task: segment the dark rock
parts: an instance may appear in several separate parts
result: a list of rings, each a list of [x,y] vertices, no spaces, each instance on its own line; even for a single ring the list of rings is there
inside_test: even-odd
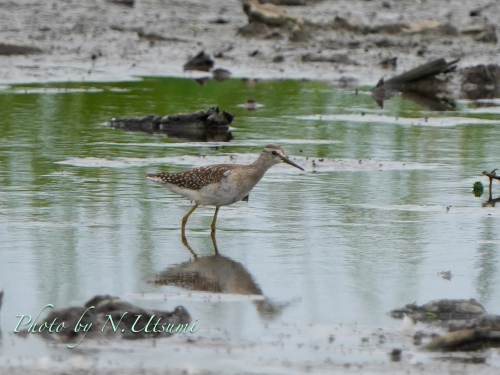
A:
[[[55,320],[63,322],[70,327],[50,334],[49,330],[43,330],[43,337],[68,342],[78,342],[84,333],[82,328],[76,333],[74,328],[79,323],[83,325],[92,324],[84,338],[107,338],[114,337],[128,339],[134,339],[160,337],[168,337],[175,333],[177,328],[187,327],[191,321],[190,313],[183,307],[178,305],[173,312],[144,309],[122,300],[120,298],[107,295],[97,295],[80,307],[74,307],[52,311],[44,321],[51,322]],[[145,332],[144,328],[152,316],[155,323],[160,319],[162,323],[174,325],[171,332],[166,331],[160,332]],[[108,316],[112,318],[115,326],[119,323],[119,328],[114,332]],[[151,323],[148,330],[153,331]],[[132,331],[135,322],[134,328],[137,332]],[[137,315],[141,315],[138,321]],[[161,330],[160,325],[157,330]]]
[[[402,361],[401,360],[402,350],[398,348],[394,348],[389,354],[391,361],[396,362]]]
[[[214,66],[214,62],[209,55],[205,54],[205,52],[201,50],[196,56],[191,59],[184,65],[183,70],[185,71],[189,70],[208,71]]]
[[[278,55],[274,57],[272,61],[274,63],[280,63],[284,62],[284,56],[280,55]]]
[[[269,35],[270,32],[270,28],[266,25],[262,23],[258,22],[249,22],[248,24],[238,29],[238,35],[240,35],[244,37],[249,37],[258,38],[263,37]]]
[[[380,66],[385,69],[395,69],[397,66],[397,57],[391,57],[383,60],[379,63]]]
[[[356,62],[351,60],[346,54],[335,54],[327,56],[309,53],[302,55],[302,61],[305,62],[323,62],[338,63],[352,65],[357,65],[357,63]]]
[[[134,5],[134,0],[107,0],[108,3],[125,6],[129,7],[133,7]]]
[[[213,20],[209,21],[209,23],[216,24],[225,24],[230,23],[230,20],[222,17],[219,17]]]
[[[13,42],[3,40],[5,41],[0,41],[0,55],[19,55],[38,54],[44,52],[40,48],[26,45],[21,43]]]
[[[228,70],[220,68],[219,68],[212,71],[213,77],[215,80],[221,82],[226,80],[230,78],[231,74],[232,73]]]

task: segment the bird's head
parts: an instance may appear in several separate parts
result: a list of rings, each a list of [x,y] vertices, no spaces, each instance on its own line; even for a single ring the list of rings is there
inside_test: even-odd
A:
[[[270,144],[265,147],[261,153],[261,157],[268,161],[272,164],[277,164],[283,162],[291,165],[304,171],[304,169],[292,161],[285,155],[285,151],[278,145]]]

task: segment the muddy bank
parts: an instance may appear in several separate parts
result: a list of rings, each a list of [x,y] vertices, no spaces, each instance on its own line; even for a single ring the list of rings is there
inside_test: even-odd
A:
[[[284,22],[272,14],[253,9],[245,13],[241,2],[216,0],[211,2],[191,1],[179,2],[146,0],[133,2],[133,7],[103,0],[50,2],[21,0],[17,2],[0,1],[0,82],[93,81],[125,80],[144,75],[195,77],[201,74],[183,70],[187,61],[202,50],[214,60],[214,68],[228,69],[233,77],[337,80],[342,77],[355,77],[361,83],[375,84],[381,77],[404,71],[436,58],[460,59],[459,68],[496,62],[500,46],[495,43],[497,32],[494,25],[500,22],[500,9],[486,1],[470,1],[429,3],[410,1],[298,1],[293,3],[305,5],[279,7],[288,21]],[[396,67],[382,63],[397,57]],[[262,6],[247,0],[255,8]]]

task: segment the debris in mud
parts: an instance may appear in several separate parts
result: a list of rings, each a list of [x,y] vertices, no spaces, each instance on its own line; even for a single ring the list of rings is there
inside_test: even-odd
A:
[[[400,362],[401,360],[402,350],[398,348],[394,348],[389,354],[391,361],[396,362]]]
[[[491,24],[487,23],[476,23],[478,24],[473,24],[463,29],[461,32],[464,35],[468,35],[472,36],[474,40],[480,42],[496,44],[498,40],[495,26]]]
[[[307,5],[307,0],[260,0],[260,3],[268,3],[276,5],[295,6],[302,6]]]
[[[409,317],[418,321],[440,320],[463,319],[471,319],[486,314],[485,308],[474,299],[466,300],[453,300],[443,299],[441,300],[433,300],[421,306],[416,305],[415,303],[406,305],[404,309],[395,309],[390,312],[391,317],[398,319],[402,319],[406,315]]]
[[[357,63],[349,58],[346,54],[333,54],[328,56],[317,54],[309,53],[302,55],[302,62],[322,62],[339,63],[349,65],[357,65]]]
[[[431,342],[424,346],[423,349],[430,350],[455,351],[475,351],[484,349],[488,347],[500,347],[500,331],[498,327],[494,328],[475,328],[459,330],[447,333],[445,335],[433,338]],[[500,317],[497,317],[500,321]]]
[[[192,58],[184,65],[183,70],[186,71],[190,70],[205,71],[207,72],[214,67],[214,62],[210,56],[208,55],[203,51],[200,51],[196,56]]]
[[[416,34],[428,35],[436,37],[437,36],[458,36],[460,33],[456,27],[449,23],[442,23],[436,20],[426,20],[422,21],[409,23],[408,27],[403,28],[403,34],[411,35]]]
[[[310,41],[311,40],[311,36],[309,33],[302,29],[295,29],[291,34],[289,38],[289,41],[295,43],[306,43]]]
[[[252,99],[249,99],[243,104],[237,106],[242,107],[248,110],[249,111],[253,111],[259,108],[259,107],[263,107],[263,105],[258,103],[256,100]]]
[[[8,55],[6,56],[15,55],[21,55],[38,54],[44,52],[40,48],[33,46],[26,45],[22,43],[10,41],[2,40],[4,41],[0,41],[0,55]]]
[[[257,0],[243,0],[243,10],[247,16],[249,23],[257,22],[265,24],[269,26],[282,26],[291,22],[299,25],[304,23],[302,17],[292,14],[286,10],[276,5],[267,3],[262,4]]]
[[[269,35],[270,35],[270,31],[271,29],[266,25],[259,22],[249,22],[248,24],[243,26],[238,29],[238,35],[243,36],[241,37],[254,38],[265,37]]]
[[[359,84],[359,80],[357,78],[353,77],[345,76],[343,76],[338,79],[333,81],[334,86],[344,89],[354,89],[358,88]]]
[[[226,80],[230,78],[231,74],[232,73],[228,70],[220,68],[219,68],[212,71],[213,77],[215,80],[221,82]]]
[[[114,4],[121,5],[129,7],[134,7],[134,4],[135,0],[107,0],[108,3]]]
[[[440,58],[421,65],[402,74],[396,76],[386,81],[382,78],[372,91],[372,96],[382,108],[384,101],[399,93],[405,98],[413,101],[425,108],[438,111],[451,110],[455,109],[455,102],[449,95],[447,88],[447,81],[444,75],[455,70],[458,59],[447,62],[444,58]]]
[[[190,42],[188,40],[174,37],[168,37],[155,33],[149,32],[149,33],[140,28],[140,29],[137,30],[137,35],[138,35],[140,39],[146,40],[150,42],[179,42],[186,43]],[[193,70],[191,69],[184,69],[187,70]]]
[[[439,274],[437,275],[446,280],[451,281],[451,280],[453,276],[451,271],[442,271],[438,273]]]
[[[138,118],[129,118],[113,119],[108,123],[111,127],[127,131],[140,131],[148,133],[164,133],[171,137],[180,138],[198,141],[219,141],[226,142],[232,140],[232,135],[229,131],[229,126],[235,116],[225,111],[220,112],[219,107],[209,108],[209,109],[187,114],[176,114],[164,116],[154,115],[150,115]]]
[[[359,21],[352,19],[336,16],[334,20],[330,26],[332,30],[343,30],[358,33],[366,34],[368,31],[368,26],[362,25]]]
[[[500,65],[494,64],[485,65],[481,64],[476,66],[463,69],[460,72],[462,76],[461,89],[465,97],[466,98],[471,100],[486,99],[491,99],[500,97]]]
[[[482,355],[478,356],[466,356],[468,357],[456,356],[437,357],[434,359],[438,360],[450,362],[469,364],[482,364],[486,363],[486,356]]]
[[[191,316],[183,306],[177,306],[172,312],[157,310],[144,309],[118,298],[107,295],[97,295],[85,303],[85,305],[52,311],[45,319],[46,322],[52,322],[56,319],[69,327],[82,327],[89,324],[90,329],[86,333],[82,328],[75,333],[75,329],[63,329],[58,332],[46,330],[42,332],[44,338],[67,342],[80,341],[85,334],[85,338],[120,337],[124,339],[134,339],[168,337],[175,333],[177,328],[186,327],[191,323]],[[172,325],[170,330],[162,330],[159,324],[155,333],[151,325],[149,330],[144,329],[151,319],[157,322],[159,318],[164,326]],[[109,317],[115,322],[115,327],[119,323],[119,328],[115,332],[110,322]]]
[[[219,17],[210,21],[209,22],[209,23],[216,24],[225,24],[230,23],[230,20],[226,18],[222,17]]]
[[[284,56],[282,55],[278,55],[274,57],[272,61],[274,63],[281,63],[285,61]]]
[[[397,57],[390,57],[381,61],[379,64],[383,69],[395,69],[397,66]]]

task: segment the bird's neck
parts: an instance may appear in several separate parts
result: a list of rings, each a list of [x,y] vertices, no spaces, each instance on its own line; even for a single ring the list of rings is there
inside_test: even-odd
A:
[[[275,161],[271,159],[266,158],[262,156],[259,156],[259,158],[253,162],[250,166],[253,171],[253,174],[260,180],[270,167],[272,167],[275,163]]]

